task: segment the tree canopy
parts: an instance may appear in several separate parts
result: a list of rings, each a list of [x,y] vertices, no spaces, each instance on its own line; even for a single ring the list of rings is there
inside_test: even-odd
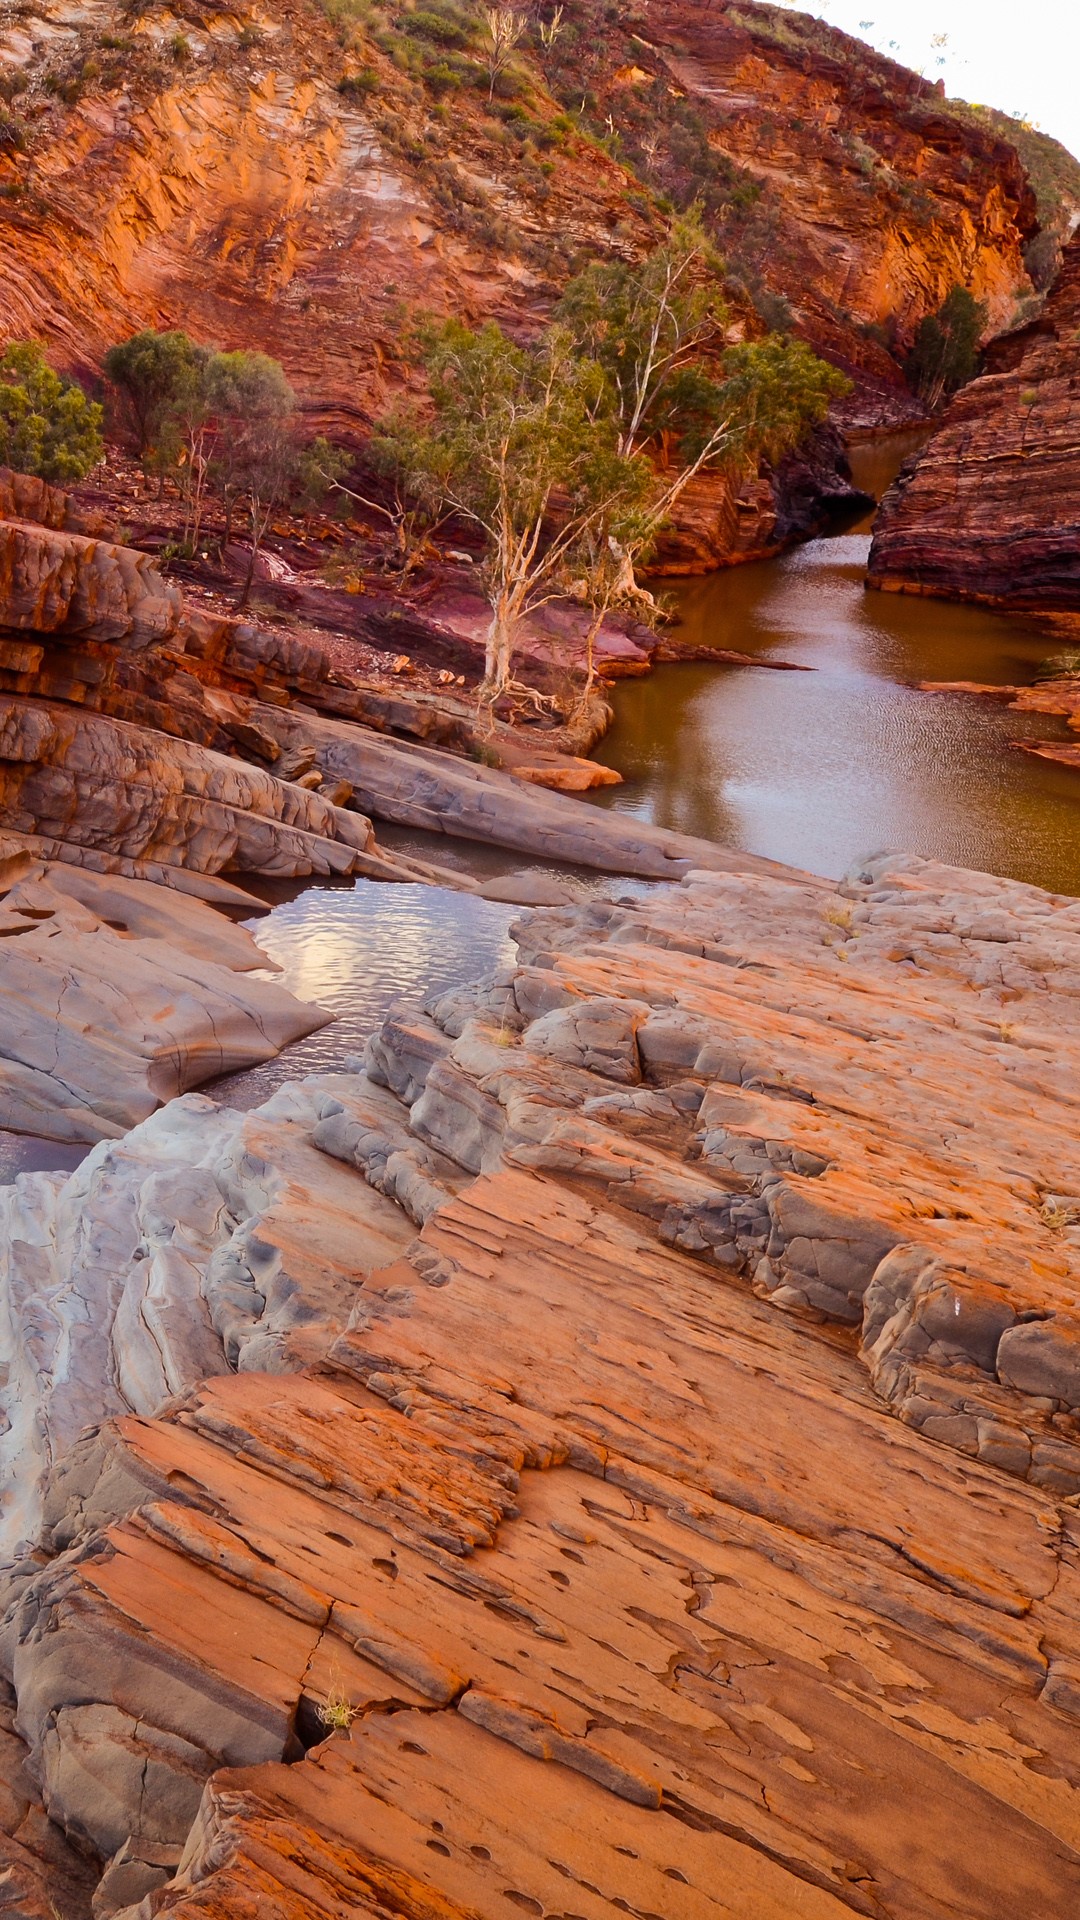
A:
[[[238,606],[246,604],[253,580],[257,555],[273,512],[291,489],[300,451],[295,426],[296,398],[279,362],[254,349],[214,354],[207,361],[204,378],[207,410],[214,429],[212,464],[225,496],[227,517],[237,497],[246,501],[251,538],[249,563]]]
[[[778,335],[730,346],[724,337],[730,319],[719,289],[716,257],[695,210],[675,222],[669,240],[639,263],[594,263],[570,284],[550,326],[531,346],[512,343],[493,322],[474,333],[457,321],[428,331],[423,341],[431,409],[396,412],[385,422],[375,444],[376,457],[431,519],[449,508],[482,529],[486,544],[484,578],[491,610],[484,684],[491,694],[506,688],[516,627],[532,608],[571,585],[599,619],[613,603],[636,594],[634,574],[688,483],[707,465],[776,460],[826,415],[830,400],[850,384],[801,343]]]
[[[348,458],[322,439],[305,448],[298,431],[296,397],[279,362],[256,349],[220,352],[198,345],[183,331],[144,331],[109,349],[104,362],[106,374],[124,400],[144,462],[164,477],[170,473],[181,485],[186,501],[185,541],[193,548],[200,539],[208,491],[218,490],[226,511],[221,547],[227,547],[236,508],[245,508],[251,540],[247,572],[238,604],[243,606],[250,592],[256,560],[274,508],[296,491],[309,506],[320,500],[348,464]]]
[[[649,446],[675,474],[677,490],[666,502],[669,508],[690,477],[710,461],[777,459],[826,416],[830,400],[848,389],[848,381],[802,343],[773,332],[761,340],[729,346],[725,340],[731,317],[719,285],[720,262],[696,207],[674,221],[668,240],[639,263],[592,264],[566,289],[558,315],[609,378],[623,453]]]
[[[181,329],[158,332],[148,328],[107,350],[103,363],[106,377],[123,397],[137,439],[140,456],[163,452],[161,440],[175,438],[176,421],[186,402],[190,403],[198,392],[208,354],[206,349],[197,347]]]
[[[493,693],[509,685],[512,644],[519,621],[568,585],[591,541],[620,535],[637,522],[651,478],[645,462],[622,453],[602,367],[582,355],[569,329],[553,325],[532,347],[517,346],[492,322],[476,332],[453,320],[427,334],[425,356],[431,396],[431,418],[400,411],[385,421],[373,452],[414,497],[445,505],[482,531],[487,548],[483,575],[491,609],[485,679]]]
[[[103,456],[102,408],[77,385],[58,374],[46,362],[41,346],[35,342],[15,342],[0,357],[0,463],[59,485],[82,480]]]

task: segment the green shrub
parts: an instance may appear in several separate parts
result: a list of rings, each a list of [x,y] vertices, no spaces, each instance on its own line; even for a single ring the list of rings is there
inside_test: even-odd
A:
[[[465,77],[459,69],[446,60],[425,64],[422,70],[422,76],[425,83],[437,96],[461,88]]]
[[[0,108],[0,150],[23,152],[26,148],[27,142],[26,131],[22,119]]]
[[[40,344],[28,341],[12,343],[0,358],[0,463],[59,484],[82,480],[103,456],[102,407],[89,399],[80,387],[56,373],[46,362]]]
[[[979,343],[989,315],[986,303],[977,301],[968,290],[958,285],[952,287],[936,313],[926,316],[920,321],[906,369],[910,383],[931,407],[974,377],[979,365]]]
[[[181,329],[163,332],[147,329],[112,347],[104,354],[104,375],[122,398],[133,428],[140,455],[144,457],[154,448],[168,459],[172,435],[167,428],[199,386],[206,356]]]
[[[444,48],[463,49],[470,45],[472,38],[472,27],[467,17],[452,8],[429,8],[418,8],[402,17],[400,30],[411,37],[426,40]]]
[[[359,97],[366,97],[378,91],[380,82],[377,71],[369,65],[358,71],[344,76],[338,83],[337,91],[343,95],[351,95]]]

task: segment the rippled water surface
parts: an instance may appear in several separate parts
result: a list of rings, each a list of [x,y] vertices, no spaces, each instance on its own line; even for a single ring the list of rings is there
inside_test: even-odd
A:
[[[226,1078],[210,1089],[214,1097],[234,1106],[253,1107],[284,1081],[339,1068],[347,1056],[359,1053],[395,999],[418,1001],[438,989],[478,978],[514,955],[508,927],[522,909],[445,889],[359,880],[347,887],[309,888],[251,926],[259,943],[283,970],[275,978],[303,1000],[314,1001],[336,1015],[334,1022],[257,1068]]]
[[[626,785],[598,796],[599,803],[833,877],[875,849],[903,849],[1080,894],[1080,773],[1015,750],[1013,740],[1069,736],[1063,722],[971,697],[919,693],[912,684],[924,679],[1024,683],[1054,644],[1030,625],[976,608],[864,591],[863,580],[870,533],[866,524],[838,537],[815,541],[777,560],[724,571],[679,587],[682,638],[809,666],[814,672],[783,672],[697,663],[670,666],[615,690],[616,726],[597,754],[624,774]],[[856,480],[876,493],[885,485],[911,441],[880,443],[855,455]]]

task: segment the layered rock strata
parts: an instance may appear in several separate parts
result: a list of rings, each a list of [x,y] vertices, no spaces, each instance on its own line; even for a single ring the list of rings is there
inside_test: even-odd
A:
[[[646,247],[664,225],[658,195],[674,186],[680,205],[703,191],[735,269],[793,303],[800,327],[904,407],[903,387],[885,329],[896,328],[901,351],[917,321],[958,281],[990,300],[996,325],[1007,321],[1017,291],[1030,292],[1020,249],[1036,228],[1034,197],[1014,148],[952,113],[927,81],[820,23],[754,4],[648,5],[631,24],[583,0],[566,7],[561,41],[519,46],[518,101],[544,166],[496,119],[479,66],[461,59],[461,22],[449,56],[459,84],[418,80],[441,42],[394,5],[369,22],[352,15],[345,46],[320,11],[281,0],[257,10],[216,8],[187,22],[178,53],[171,24],[150,14],[129,19],[104,0],[75,17],[51,0],[35,0],[3,33],[9,69],[23,80],[1,164],[11,191],[1,204],[0,287],[13,330],[52,341],[69,364],[97,374],[105,347],[143,325],[178,325],[224,346],[258,346],[281,359],[306,404],[346,434],[378,412],[399,375],[401,305],[532,325],[546,314],[575,254],[609,258]],[[596,131],[608,116],[635,168],[567,131],[557,116],[588,88]]]
[[[60,1269],[75,1202],[112,1207],[118,1246],[55,1307],[61,1326],[94,1302],[84,1368],[42,1367],[33,1417],[54,1439],[51,1475],[23,1475],[21,1530],[41,1539],[7,1577],[0,1643],[28,1768],[52,1821],[102,1861],[95,1912],[185,1916],[386,1914],[421,1920],[522,1911],[827,1920],[858,1914],[901,1920],[1067,1920],[1080,1895],[1075,1738],[1080,1706],[1080,1165],[1075,1148],[1080,932],[1076,902],[922,862],[880,860],[839,890],[752,873],[696,875],[681,888],[527,918],[516,968],[387,1019],[361,1071],[324,1076],[241,1121],[189,1096],[61,1185],[22,1175],[4,1229],[11,1339],[32,1348],[10,1275],[31,1270],[34,1244]]]
[[[89,1142],[119,1136],[174,1096],[215,1076],[263,1061],[331,1018],[253,971],[276,971],[248,932],[197,900],[120,876],[104,877],[15,853],[0,882],[0,1127],[59,1140]]]
[[[235,619],[209,619],[191,611],[146,555],[78,529],[65,495],[6,473],[0,481],[0,505],[39,517],[0,520],[0,826],[44,838],[71,860],[122,859],[132,874],[156,878],[175,869],[214,874],[226,868],[285,875],[373,872],[394,876],[396,863],[381,860],[368,821],[305,784],[228,757],[244,722],[215,710],[207,696],[215,680],[287,701],[290,687],[328,675],[322,650]]]
[[[861,378],[856,405],[865,408],[875,381],[901,385],[885,340],[909,341],[920,316],[936,309],[953,284],[966,285],[988,304],[994,331],[1009,323],[1028,280],[1021,249],[1037,228],[1035,200],[1019,155],[990,125],[983,130],[954,114],[933,84],[819,20],[735,0],[651,0],[640,60],[682,89],[705,120],[712,149],[737,163],[759,194],[758,217],[744,215],[746,238],[729,215],[730,241],[738,259],[749,255],[768,288],[789,300],[802,331]],[[896,394],[894,420],[903,419],[903,393]]]
[[[498,846],[614,873],[661,879],[680,878],[696,866],[724,870],[749,863],[762,871],[778,871],[774,863],[726,849],[707,841],[659,827],[628,814],[602,811],[474,762],[462,760],[420,744],[386,739],[365,729],[306,712],[302,714],[252,703],[249,711],[259,727],[288,752],[310,750],[329,774],[350,784],[355,802],[376,820]]]
[[[142,861],[215,873],[224,869],[284,876],[364,871],[364,856],[373,843],[370,820],[326,801],[321,794],[205,748],[128,723],[80,713],[58,703],[0,698],[0,822],[18,832],[42,834],[76,850],[80,845]]]
[[[1020,609],[1080,609],[1080,287],[1080,238],[1066,247],[1061,272],[1037,321],[996,345],[985,374],[954,397],[938,430],[904,470],[884,501],[875,525],[869,563],[869,584],[886,590],[933,594]]]
[[[35,838],[56,858],[91,866],[120,863],[131,876],[158,880],[237,871],[281,877],[362,874],[373,878],[472,886],[468,878],[379,848],[368,816],[620,873],[676,878],[695,865],[727,865],[732,857],[706,843],[621,816],[581,808],[548,787],[582,790],[603,776],[594,764],[513,743],[518,777],[392,734],[433,732],[481,755],[475,707],[470,730],[459,704],[437,727],[431,708],[388,692],[378,696],[332,665],[321,646],[233,618],[200,615],[142,553],[53,521],[69,517],[62,494],[44,488],[29,501],[9,475],[11,501],[42,518],[0,523],[0,753],[0,828]]]
[[[561,42],[519,44],[510,99],[488,100],[479,32],[467,18],[440,29],[415,9],[389,5],[366,17],[280,0],[258,9],[213,7],[178,33],[170,22],[98,0],[74,15],[55,0],[32,0],[0,33],[12,94],[0,156],[0,307],[11,335],[44,339],[65,368],[97,380],[106,347],[144,326],[182,326],[204,342],[263,349],[281,360],[309,415],[354,445],[411,377],[403,360],[401,312],[421,309],[532,330],[547,318],[576,261],[640,255],[665,232],[669,207],[703,197],[731,271],[735,334],[791,325],[856,376],[852,421],[878,427],[921,415],[900,372],[916,324],[959,282],[987,299],[997,328],[1032,291],[1022,251],[1037,229],[1034,195],[1014,147],[951,109],[923,79],[820,23],[754,4],[645,6],[632,24],[588,0],[566,6]],[[717,478],[694,499],[665,557],[680,571],[771,551],[798,525],[819,524],[841,482],[833,460],[807,492],[803,473]],[[586,138],[567,122],[587,94]],[[631,164],[620,164],[601,143],[610,131]]]

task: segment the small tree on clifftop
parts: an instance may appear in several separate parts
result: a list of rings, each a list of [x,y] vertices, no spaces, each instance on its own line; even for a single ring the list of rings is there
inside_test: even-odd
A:
[[[528,14],[492,5],[485,10],[484,19],[485,61],[489,77],[488,99],[492,100],[497,82],[506,68],[514,51],[524,34],[528,23]]]
[[[320,501],[350,465],[348,457],[321,438],[305,448],[297,433],[296,398],[279,362],[258,351],[217,352],[194,343],[179,329],[164,333],[146,330],[107,351],[104,365],[111,383],[123,395],[145,464],[177,480],[185,500],[184,545],[189,552],[199,545],[208,495],[217,492],[225,508],[221,550],[227,548],[237,507],[245,507],[250,535],[248,563],[237,606],[247,604],[256,564],[274,509],[296,492],[308,510]]]

